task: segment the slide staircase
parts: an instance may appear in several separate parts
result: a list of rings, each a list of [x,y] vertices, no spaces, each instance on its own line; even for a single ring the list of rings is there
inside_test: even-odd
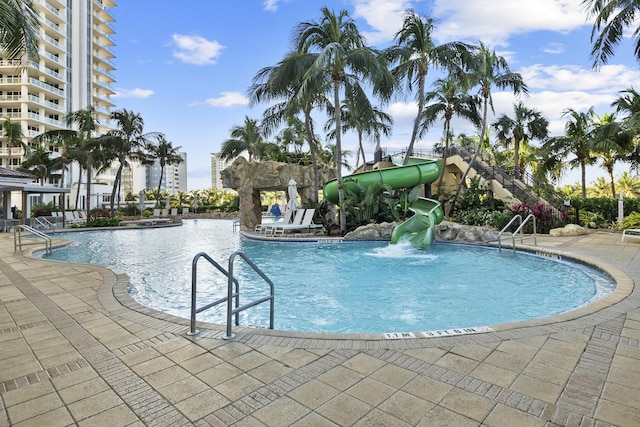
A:
[[[560,206],[563,197],[555,191],[552,186],[542,182],[524,170],[519,168],[516,179],[516,169],[508,171],[492,163],[491,157],[482,150],[472,164],[473,154],[459,146],[452,146],[449,150],[449,155],[447,159],[447,164],[454,164],[463,172],[471,162],[471,167],[468,177],[472,178],[478,176],[484,182],[489,183],[489,189],[494,193],[495,197],[505,202],[506,206],[511,206],[526,202],[530,207],[540,203],[551,207],[555,213],[560,213],[555,206]]]

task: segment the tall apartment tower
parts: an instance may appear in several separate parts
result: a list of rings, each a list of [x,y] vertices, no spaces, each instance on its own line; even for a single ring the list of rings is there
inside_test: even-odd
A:
[[[232,161],[226,160],[221,157],[219,153],[211,153],[211,188],[222,190],[224,189],[221,173],[224,169],[231,165]]]
[[[113,81],[111,74],[114,68],[111,62],[114,57],[111,49],[115,44],[111,37],[114,32],[111,26],[114,19],[108,10],[117,6],[114,0],[33,0],[33,4],[39,15],[41,24],[38,63],[7,60],[0,55],[0,123],[9,117],[12,122],[19,122],[27,143],[35,136],[47,131],[66,129],[65,114],[92,106],[97,110],[97,117],[103,127],[100,132],[106,132],[110,126],[109,116],[114,105],[109,99],[114,93],[110,87]],[[24,151],[21,147],[9,149],[5,138],[0,138],[0,167],[15,169],[24,159]],[[70,186],[73,178],[71,173],[65,186]],[[54,147],[44,147],[54,151]]]

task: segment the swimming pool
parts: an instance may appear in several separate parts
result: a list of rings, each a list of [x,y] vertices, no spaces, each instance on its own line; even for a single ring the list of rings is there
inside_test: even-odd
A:
[[[613,291],[615,284],[606,274],[585,266],[528,254],[466,245],[440,244],[425,248],[376,242],[339,243],[306,243],[262,242],[241,238],[233,231],[232,220],[185,220],[183,227],[149,229],[61,233],[57,235],[75,241],[71,246],[54,250],[50,258],[64,261],[87,262],[113,266],[126,272],[131,278],[130,295],[141,304],[185,318],[190,317],[191,261],[198,252],[206,252],[226,268],[229,256],[239,248],[275,283],[275,329],[309,332],[376,333],[437,330],[490,325],[550,316],[582,306]],[[226,294],[227,279],[205,263],[198,266],[198,307]],[[242,262],[236,262],[234,269],[241,283],[241,297],[244,303],[267,294],[266,285]],[[241,313],[241,325],[268,326],[268,303]],[[198,321],[225,323],[224,306],[198,315]]]

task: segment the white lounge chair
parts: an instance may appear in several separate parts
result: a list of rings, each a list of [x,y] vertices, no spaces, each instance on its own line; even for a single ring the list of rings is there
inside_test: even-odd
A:
[[[156,217],[160,217],[161,215],[161,209],[154,208],[153,211],[153,216]]]
[[[274,225],[281,224],[286,224],[290,223],[292,215],[293,210],[287,210],[285,213],[281,222],[272,222],[257,224],[254,231],[262,233],[267,231],[267,228],[273,227]]]
[[[183,207],[182,210],[182,215],[185,215],[189,213],[189,208],[187,207]]]
[[[622,241],[624,241],[625,237],[630,238],[640,239],[640,229],[624,229],[623,232],[622,237]]]
[[[295,209],[295,215],[293,219],[290,223],[288,222],[277,222],[263,225],[264,230],[266,234],[274,235],[278,229],[282,229],[283,227],[296,226],[300,226],[302,223],[305,215],[306,209]],[[293,213],[293,209],[288,211]]]
[[[178,209],[176,208],[171,208],[171,216],[177,216],[178,214]]]
[[[301,230],[306,230],[310,233],[312,229],[322,228],[322,225],[316,224],[313,223],[313,217],[315,213],[315,209],[305,209],[304,217],[300,224],[293,224],[287,225],[275,226],[272,233],[274,235],[278,233],[283,234],[287,231]]]

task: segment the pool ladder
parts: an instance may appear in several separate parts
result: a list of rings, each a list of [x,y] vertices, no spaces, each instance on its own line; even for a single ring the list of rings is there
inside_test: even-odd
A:
[[[517,239],[521,242],[527,239],[533,239],[536,246],[537,244],[536,217],[532,214],[529,214],[524,220],[520,214],[516,214],[509,222],[498,234],[498,247],[500,252],[502,248],[502,233],[509,229],[514,222],[518,220],[519,224],[517,228],[511,235],[512,245],[514,254],[516,249],[515,243]],[[526,235],[522,232],[524,227],[528,221],[532,221],[533,229],[533,235]]]
[[[193,258],[192,265],[191,315],[190,318],[190,330],[187,335],[194,336],[200,332],[196,329],[196,314],[204,311],[223,303],[227,303],[226,328],[226,336],[223,338],[229,340],[236,337],[232,332],[232,320],[235,320],[235,325],[239,327],[239,313],[247,309],[267,301],[270,301],[270,310],[269,329],[274,329],[274,284],[242,251],[235,251],[229,258],[227,271],[208,255],[203,252],[199,253]],[[227,295],[201,307],[196,307],[197,283],[197,267],[198,261],[203,258],[228,278]],[[269,285],[270,291],[269,295],[258,299],[244,305],[240,306],[240,286],[238,281],[233,274],[234,261],[236,257],[240,257]]]
[[[14,226],[14,252],[22,251],[23,246],[44,243],[45,252],[48,256],[52,251],[52,238],[46,234],[27,225],[22,224],[20,225]],[[23,238],[23,233],[27,233],[27,236],[31,236],[33,238]]]

